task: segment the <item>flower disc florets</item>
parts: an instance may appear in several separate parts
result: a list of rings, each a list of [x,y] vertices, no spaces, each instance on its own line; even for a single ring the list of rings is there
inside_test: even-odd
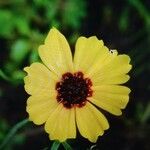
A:
[[[77,72],[73,74],[68,72],[68,73],[63,74],[60,82],[57,82],[56,87],[57,93],[58,91],[57,97],[57,101],[63,103],[64,107],[69,108],[73,108],[71,107],[76,106],[81,107],[85,105],[87,100],[87,97],[91,97],[93,92],[91,88],[92,84],[91,80],[88,78],[84,78],[84,76],[82,72]]]

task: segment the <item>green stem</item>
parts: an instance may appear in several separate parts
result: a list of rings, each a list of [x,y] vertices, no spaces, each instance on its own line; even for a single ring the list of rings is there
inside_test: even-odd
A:
[[[0,77],[7,81],[12,82],[12,81],[0,68]]]
[[[29,120],[27,119],[25,119],[21,121],[14,126],[10,131],[0,146],[0,150],[2,150],[9,142],[19,129],[23,127],[23,126],[29,122]]]
[[[129,3],[131,5],[137,9],[140,15],[144,18],[145,22],[148,26],[149,28],[150,22],[150,14],[147,8],[146,8],[141,0],[127,0]]]
[[[66,149],[64,150],[73,150],[70,145],[66,142],[64,142],[62,143],[64,148]]]
[[[143,124],[147,123],[146,122],[150,117],[150,103],[148,103],[148,104],[141,119],[141,123]]]
[[[55,141],[54,141],[52,146],[51,149],[52,150],[57,150],[59,147],[61,143],[57,140]]]

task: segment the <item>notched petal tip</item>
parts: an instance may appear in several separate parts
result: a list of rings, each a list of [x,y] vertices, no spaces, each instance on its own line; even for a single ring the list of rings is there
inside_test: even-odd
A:
[[[29,67],[25,67],[23,69],[26,73],[27,71],[28,73]]]
[[[100,40],[96,37],[98,36],[92,36],[88,38],[87,39],[92,42],[93,40],[94,43],[97,42],[102,46],[104,46],[104,44],[103,40]]]
[[[128,89],[128,94],[132,93],[131,92],[131,89],[129,87]]]
[[[122,114],[122,110],[119,110],[121,111],[117,113],[119,114],[115,113],[117,114],[112,114],[116,116],[121,116]]]
[[[91,41],[90,42],[92,43],[93,41],[95,44],[95,41],[99,43],[100,45],[104,45],[104,44],[103,40],[100,40],[96,37],[98,36],[94,36],[88,37],[80,36],[77,40],[78,42],[84,40],[87,42]]]
[[[41,63],[37,62],[35,62],[33,63],[29,66],[23,68],[24,71],[28,73],[30,70],[30,68]]]
[[[87,138],[90,142],[92,142],[92,143],[96,143],[99,138],[104,135],[105,132],[105,130],[108,130],[106,129],[97,135],[98,135],[92,138]],[[109,129],[109,128],[108,128]],[[85,138],[86,138],[86,137]]]
[[[130,56],[125,54],[120,54],[122,55],[118,55],[122,57],[122,59],[123,59],[128,63],[130,64],[131,60]]]
[[[132,68],[132,65],[130,63],[129,66],[129,72]]]
[[[41,125],[41,123],[36,120],[35,120],[34,116],[31,115],[30,112],[29,106],[27,104],[26,111],[28,114],[28,118],[30,122],[31,120],[34,124],[38,125]]]
[[[31,121],[36,125],[41,125],[45,123],[46,122],[42,122],[42,123],[38,120],[36,120],[29,115],[29,119],[28,117],[29,121]]]

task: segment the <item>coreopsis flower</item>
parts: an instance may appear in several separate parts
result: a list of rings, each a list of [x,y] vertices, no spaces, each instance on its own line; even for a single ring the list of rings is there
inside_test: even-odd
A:
[[[29,115],[29,119],[38,125],[44,124],[45,131],[48,133],[51,140],[55,140],[64,141],[71,138],[76,138],[76,127],[82,136],[88,139],[92,142],[96,142],[98,136],[102,136],[105,130],[109,129],[109,124],[106,118],[98,108],[102,109],[114,115],[120,116],[122,113],[121,109],[124,109],[128,103],[130,90],[128,87],[121,85],[129,80],[129,76],[127,74],[131,68],[129,55],[118,55],[117,50],[109,50],[104,44],[102,40],[98,40],[96,36],[88,37],[90,38],[83,37],[79,37],[76,43],[74,57],[73,57],[68,43],[65,37],[56,29],[52,28],[48,34],[43,45],[39,46],[39,55],[42,61],[31,64],[31,66],[24,69],[28,74],[24,79],[25,83],[25,90],[30,96],[27,101],[27,105],[26,109]]]

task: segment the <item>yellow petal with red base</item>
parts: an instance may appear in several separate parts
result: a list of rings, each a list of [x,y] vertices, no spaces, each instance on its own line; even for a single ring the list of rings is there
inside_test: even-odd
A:
[[[67,139],[74,138],[76,137],[76,133],[75,118],[75,110],[73,109],[69,109],[63,108],[65,107],[61,104],[59,104],[59,106],[52,112],[47,121],[45,125],[45,129],[48,134],[49,132],[49,136],[51,140],[60,140],[58,141],[63,142]]]
[[[76,120],[77,126],[81,135],[86,138],[92,142],[96,142],[98,137],[98,136],[102,136],[104,134],[104,130],[108,129],[109,127],[108,121],[107,120],[103,114],[94,107],[96,106],[94,106],[88,102],[85,107],[80,108],[76,108]]]
[[[44,45],[41,45],[39,48],[39,53],[40,57],[46,66],[52,71],[59,77],[61,77],[62,74],[66,72],[71,72],[73,71],[73,67],[72,56],[70,48],[68,43],[66,39],[56,28],[52,28],[49,32],[47,37],[46,37]]]

